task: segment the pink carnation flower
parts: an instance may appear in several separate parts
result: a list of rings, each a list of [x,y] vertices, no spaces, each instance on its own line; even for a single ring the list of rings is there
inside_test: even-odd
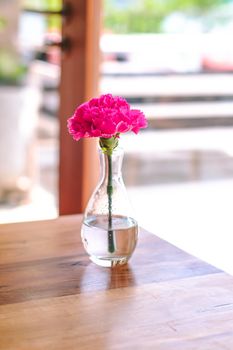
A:
[[[121,133],[125,133],[129,131],[132,131],[137,134],[140,129],[147,127],[147,122],[145,116],[140,110],[130,109],[130,106],[125,99],[118,97],[114,97],[110,94],[100,96],[100,98],[94,98],[89,101],[82,104],[76,109],[73,116],[68,119],[68,130],[75,140],[79,140],[80,138],[95,137],[109,138],[113,136],[116,136]]]

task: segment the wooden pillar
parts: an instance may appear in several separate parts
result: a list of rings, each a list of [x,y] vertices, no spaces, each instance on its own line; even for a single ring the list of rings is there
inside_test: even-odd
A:
[[[97,96],[98,92],[99,60],[99,42],[100,24],[101,0],[64,0],[64,4],[69,3],[72,8],[72,15],[63,24],[62,35],[70,39],[71,45],[71,50],[63,54],[61,65],[60,100],[60,109],[59,113],[60,121],[60,156],[59,179],[59,215],[78,213],[82,213],[91,191],[96,184],[98,173],[98,164],[95,139],[88,139],[75,142],[67,131],[67,118],[73,114],[75,107],[92,97]]]

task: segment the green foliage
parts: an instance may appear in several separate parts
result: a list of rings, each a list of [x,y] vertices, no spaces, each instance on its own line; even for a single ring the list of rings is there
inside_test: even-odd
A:
[[[48,25],[49,29],[55,29],[60,30],[61,28],[61,16],[52,16],[48,18]],[[45,1],[47,4],[47,8],[51,10],[60,10],[62,7],[62,0],[47,0]]]
[[[104,0],[105,11],[104,24],[106,29],[116,33],[130,33],[135,32],[142,33],[147,33],[160,32],[162,23],[166,16],[177,11],[186,13],[188,15],[200,15],[221,4],[225,3],[225,0],[135,0],[129,3],[129,5],[123,7],[117,6],[115,0]]]
[[[56,11],[61,9],[62,7],[62,0],[33,0],[35,1],[29,0],[24,0],[23,2],[23,6],[27,8],[38,9],[42,10],[45,9],[52,10]],[[48,29],[52,29],[60,30],[61,28],[61,16],[51,15],[53,16],[48,16],[47,19]]]
[[[0,52],[0,84],[15,85],[20,85],[22,81],[26,74],[27,70],[26,66],[20,63],[18,58],[16,54],[11,53],[7,50],[1,49]]]
[[[0,31],[5,29],[5,28],[7,24],[7,22],[5,18],[4,17],[0,17]]]

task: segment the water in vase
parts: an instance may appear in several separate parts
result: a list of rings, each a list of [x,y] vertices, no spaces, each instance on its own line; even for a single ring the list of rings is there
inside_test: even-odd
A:
[[[113,216],[111,230],[109,230],[109,219],[107,215],[99,215],[97,216],[90,216],[85,219],[82,226],[82,240],[86,250],[90,256],[91,260],[99,265],[107,267],[124,264],[127,262],[134,250],[138,239],[138,225],[136,221],[130,217],[118,216]],[[111,234],[113,249],[109,252],[109,234]]]

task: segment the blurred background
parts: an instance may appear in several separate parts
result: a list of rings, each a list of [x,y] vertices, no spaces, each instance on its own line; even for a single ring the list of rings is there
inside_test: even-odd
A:
[[[102,28],[100,38],[101,63],[99,69],[99,92],[124,96],[133,107],[142,109],[148,118],[149,127],[137,136],[129,134],[122,136],[121,143],[125,150],[124,179],[138,219],[141,225],[182,248],[231,272],[233,268],[227,260],[231,253],[229,241],[233,232],[231,213],[233,194],[233,84],[232,80],[233,66],[233,48],[231,41],[233,30],[233,0],[102,0]],[[61,16],[45,14],[44,10],[59,11],[62,6],[62,0],[0,0],[0,223],[48,219],[58,216],[59,123],[58,118],[61,51],[59,45],[61,38]]]

